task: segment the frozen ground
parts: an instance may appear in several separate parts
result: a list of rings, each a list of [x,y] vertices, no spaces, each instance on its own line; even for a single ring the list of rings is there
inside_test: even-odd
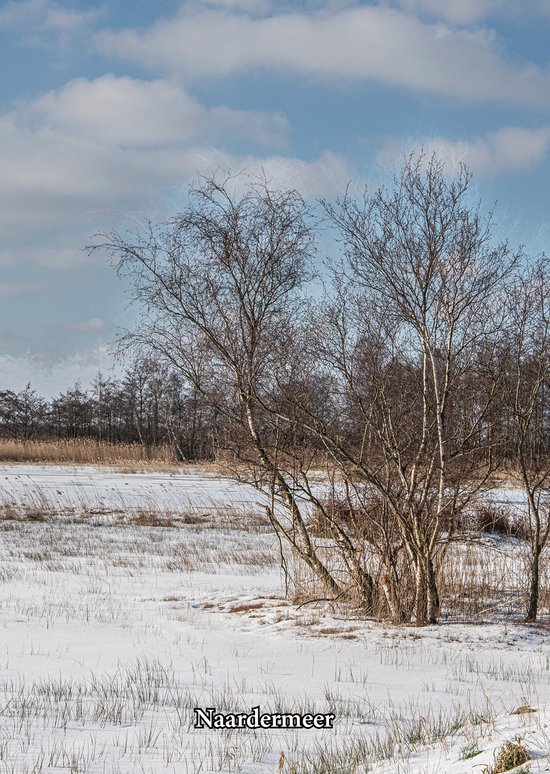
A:
[[[95,514],[120,514],[129,508],[143,510],[150,507],[164,513],[189,509],[194,510],[212,507],[230,510],[247,509],[260,510],[262,498],[253,488],[210,473],[175,472],[123,472],[105,467],[47,465],[0,465],[0,503],[55,506],[61,514],[84,512]],[[507,505],[520,512],[525,512],[525,497],[521,490],[507,487],[489,492],[485,497],[497,505]],[[323,488],[321,484],[316,484],[320,492]]]
[[[150,508],[162,513],[178,511],[204,509],[214,506],[218,509],[258,508],[260,497],[254,489],[211,474],[175,473],[126,473],[100,467],[31,465],[0,465],[0,503],[30,504],[54,506],[62,513],[87,512],[93,515],[122,514],[130,508],[144,511]]]
[[[539,773],[550,768],[550,645],[546,628],[482,621],[472,624],[449,623],[421,630],[387,627],[340,617],[337,612],[311,604],[301,608],[284,598],[273,538],[259,515],[249,514],[259,497],[251,490],[208,476],[125,474],[96,470],[17,466],[1,468],[4,501],[9,505],[1,522],[0,605],[0,772],[175,772],[189,774],[216,772],[353,774],[365,771],[420,774],[481,772],[502,742],[519,734],[532,754],[526,770]],[[221,711],[248,711],[258,704],[264,712],[335,712],[334,731],[199,731],[193,729],[193,707],[215,707]],[[41,522],[39,505],[47,496],[56,503]],[[24,521],[17,514],[28,499],[31,507]],[[127,518],[133,507],[140,518]]]

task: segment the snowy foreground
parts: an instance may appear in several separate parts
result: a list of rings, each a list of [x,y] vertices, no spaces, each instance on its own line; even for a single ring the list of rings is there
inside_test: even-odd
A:
[[[262,517],[255,492],[208,475],[126,474],[82,468],[7,466],[0,468],[1,543],[0,652],[0,772],[202,772],[318,772],[324,774],[363,772],[482,772],[501,743],[519,736],[532,755],[522,771],[550,771],[550,639],[545,628],[499,623],[447,624],[422,630],[390,627],[346,619],[318,604],[300,607],[285,598],[277,558],[279,550]],[[248,712],[257,705],[262,712],[335,713],[334,730],[194,730],[194,707],[214,707],[221,712]],[[500,490],[498,501],[517,500],[516,493]]]

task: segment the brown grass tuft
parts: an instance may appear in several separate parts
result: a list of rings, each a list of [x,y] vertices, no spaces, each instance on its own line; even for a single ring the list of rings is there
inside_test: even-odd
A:
[[[237,613],[248,612],[254,610],[261,609],[264,607],[263,603],[255,602],[251,602],[249,603],[243,603],[229,608],[229,613]]]
[[[493,766],[484,768],[482,774],[503,774],[513,769],[529,760],[529,753],[526,747],[519,741],[507,741],[495,752],[495,762]]]

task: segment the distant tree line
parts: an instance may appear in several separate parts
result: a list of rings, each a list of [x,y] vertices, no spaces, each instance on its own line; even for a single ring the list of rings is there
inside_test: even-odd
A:
[[[177,374],[169,371],[150,358],[135,361],[120,378],[108,378],[99,374],[88,389],[78,383],[68,390],[49,400],[42,397],[29,385],[19,392],[0,390],[0,437],[24,441],[37,440],[68,440],[87,439],[109,444],[138,444],[142,446],[144,459],[154,447],[164,445],[172,448],[175,461],[209,460],[213,457],[216,449],[224,445],[223,428],[215,410]]]

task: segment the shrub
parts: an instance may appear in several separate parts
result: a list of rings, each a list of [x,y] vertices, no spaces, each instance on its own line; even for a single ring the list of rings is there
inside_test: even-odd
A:
[[[520,516],[512,511],[508,508],[490,503],[478,503],[475,507],[473,515],[473,528],[480,532],[510,536],[524,539],[528,537],[528,526]]]

